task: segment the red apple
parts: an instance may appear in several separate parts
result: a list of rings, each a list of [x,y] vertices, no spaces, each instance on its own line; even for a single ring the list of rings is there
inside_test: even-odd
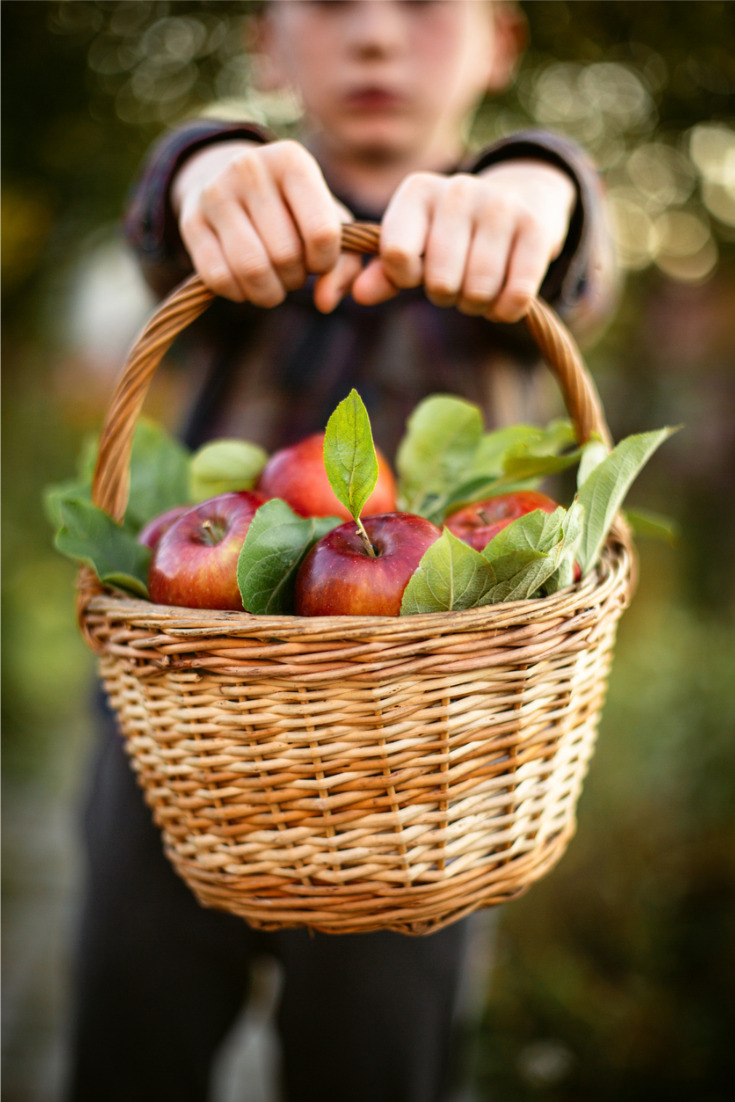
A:
[[[151,600],[157,603],[207,609],[242,610],[243,606],[237,582],[237,565],[239,554],[253,516],[266,497],[253,491],[224,493],[187,510],[168,527],[153,550],[148,577],[148,587]]]
[[[255,488],[269,497],[278,497],[286,501],[295,512],[302,516],[332,516],[350,518],[350,513],[338,500],[331,488],[325,468],[323,455],[324,433],[316,433],[273,454],[264,467]],[[377,449],[379,472],[376,486],[362,511],[362,516],[395,511],[396,506],[396,489],[394,476],[385,457]]]
[[[295,589],[295,612],[300,615],[376,615],[395,616],[399,614],[404,590],[424,553],[441,535],[440,529],[424,518],[411,514],[394,512],[364,518],[363,524],[375,554],[369,554],[354,520],[338,526],[317,542],[307,555],[298,572]]]
[[[142,528],[138,536],[139,542],[151,549],[157,544],[163,534],[175,520],[191,507],[187,505],[175,507],[152,519]]]
[[[445,521],[446,527],[456,536],[477,550],[482,551],[496,534],[517,518],[538,509],[550,514],[558,507],[558,503],[546,495],[533,491],[517,491],[512,493],[500,495],[465,506],[449,516]]]

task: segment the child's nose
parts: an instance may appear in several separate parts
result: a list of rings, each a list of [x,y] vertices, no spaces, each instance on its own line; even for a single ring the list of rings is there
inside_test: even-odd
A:
[[[398,0],[356,0],[350,7],[349,32],[349,45],[361,53],[387,53],[399,48],[405,35],[405,14],[402,9],[405,5]]]

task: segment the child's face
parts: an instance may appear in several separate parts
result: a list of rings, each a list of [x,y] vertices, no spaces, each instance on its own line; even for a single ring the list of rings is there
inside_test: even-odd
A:
[[[295,87],[301,95],[307,120],[316,128],[326,149],[356,158],[391,160],[409,158],[441,159],[454,156],[460,148],[462,122],[492,82],[501,44],[495,34],[494,7],[486,0],[289,0],[280,0],[268,7],[265,42],[279,78]]]

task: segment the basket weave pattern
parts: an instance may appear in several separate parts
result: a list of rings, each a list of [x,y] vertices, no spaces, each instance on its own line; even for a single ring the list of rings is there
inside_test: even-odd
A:
[[[80,578],[80,623],[100,662],[101,675],[133,765],[173,865],[203,904],[234,912],[262,929],[303,925],[334,933],[386,928],[416,935],[440,928],[478,908],[504,902],[519,895],[560,859],[574,830],[576,806],[595,741],[618,621],[631,593],[634,554],[621,528],[610,540],[596,573],[554,596],[452,613],[403,617],[275,617],[163,607],[104,591],[87,571]],[[193,280],[172,306],[165,306],[131,353],[103,438],[94,493],[98,504],[119,518],[125,508],[130,437],[151,374],[173,337],[200,310],[208,295]],[[556,325],[538,340],[560,381],[581,440],[607,431],[593,391],[579,366],[567,367],[566,334]],[[543,325],[545,309],[528,326]]]

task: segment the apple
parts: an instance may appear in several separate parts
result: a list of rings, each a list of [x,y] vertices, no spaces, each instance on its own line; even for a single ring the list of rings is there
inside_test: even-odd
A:
[[[551,514],[558,507],[558,503],[546,495],[535,491],[518,491],[496,496],[464,506],[446,518],[445,525],[456,536],[478,551],[482,551],[496,534],[517,518],[538,509]]]
[[[280,497],[300,516],[334,516],[349,519],[350,512],[336,497],[330,485],[324,463],[324,432],[311,435],[292,445],[275,452],[267,462],[259,477],[255,489],[271,498]],[[362,516],[393,512],[396,508],[396,488],[394,476],[385,457],[376,449],[379,471],[376,487],[362,510]]]
[[[190,505],[182,505],[170,509],[149,521],[141,530],[138,536],[139,542],[152,550],[163,534],[177,518],[189,509]]]
[[[430,521],[413,514],[393,512],[365,517],[362,523],[368,540],[361,535],[357,523],[352,520],[335,528],[316,543],[308,553],[298,572],[295,585],[295,612],[305,616],[330,615],[368,615],[399,616],[403,593],[423,554],[441,535],[440,529]]]
[[[251,521],[257,510],[267,499],[263,494],[252,491],[239,491],[219,495],[187,510],[171,523],[154,547],[148,573],[148,587],[151,600],[157,603],[189,607],[242,611],[243,605],[237,582],[237,566],[239,554]]]

